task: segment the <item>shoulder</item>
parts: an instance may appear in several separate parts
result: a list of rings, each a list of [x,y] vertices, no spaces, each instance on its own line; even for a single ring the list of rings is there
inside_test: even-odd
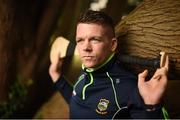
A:
[[[115,73],[116,74],[121,78],[124,78],[127,82],[127,79],[130,83],[130,81],[135,82],[137,82],[137,75],[134,74],[127,69],[121,64],[117,61],[116,61],[113,66],[111,70],[111,73]]]

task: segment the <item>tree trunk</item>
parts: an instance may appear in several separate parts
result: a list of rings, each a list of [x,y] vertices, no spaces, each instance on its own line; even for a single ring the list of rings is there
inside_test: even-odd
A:
[[[30,19],[26,18],[26,22],[23,22],[26,26],[23,32],[24,36],[24,41],[19,49],[18,70],[21,75],[23,82],[27,82],[28,78],[33,80],[33,84],[28,92],[29,92],[28,97],[27,95],[28,100],[26,102],[25,107],[22,111],[18,111],[18,115],[17,112],[15,117],[20,118],[26,117],[28,116],[32,117],[35,113],[39,106],[43,104],[43,103],[48,97],[52,95],[53,90],[52,87],[52,83],[49,76],[48,72],[48,68],[50,63],[49,58],[49,42],[53,31],[57,23],[57,17],[62,14],[62,9],[65,7],[63,7],[66,2],[66,0],[44,0],[39,3],[37,2],[39,1],[30,1],[29,6],[30,4],[30,6],[23,9],[22,11],[27,11],[23,13],[26,14],[28,9],[29,13]]]
[[[179,79],[180,69],[180,13],[180,1],[178,0],[147,0],[143,2],[139,5],[139,6],[126,17],[121,21],[119,23],[116,27],[116,36],[118,37],[119,41],[119,52],[131,55],[145,58],[149,59],[152,58],[156,58],[160,51],[164,51],[167,52],[170,58],[170,63],[171,61],[170,68],[171,78],[174,79]]]
[[[37,95],[37,88],[41,88],[37,85],[37,81],[43,76],[44,83],[48,83],[46,82],[51,80],[49,80],[48,71],[49,59],[48,54],[49,40],[53,27],[54,21],[58,18],[56,18],[60,8],[62,8],[63,4],[66,1],[62,1],[56,0],[51,2],[51,0],[43,0],[43,2],[37,1],[25,0],[27,1],[13,1],[5,0],[0,2],[0,43],[0,83],[1,81],[0,88],[0,101],[4,101],[7,100],[9,92],[9,88],[16,79],[19,78],[21,79],[21,82],[27,82],[27,80],[32,79],[35,86],[31,89],[32,93],[29,98],[29,101],[36,101],[34,96]],[[52,3],[49,5],[46,3]]]
[[[14,2],[8,1],[1,1],[0,4],[0,28],[1,26],[0,33],[0,84],[0,101],[3,101],[7,99],[9,89],[9,85],[15,78],[16,80],[16,66],[17,50],[17,40],[18,42],[21,36],[19,31],[20,27],[18,27],[17,22],[19,20],[16,13],[17,9],[16,5]]]

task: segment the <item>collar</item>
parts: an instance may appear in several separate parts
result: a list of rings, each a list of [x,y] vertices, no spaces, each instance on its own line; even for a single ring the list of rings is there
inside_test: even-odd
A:
[[[106,68],[109,68],[108,66],[110,66],[110,63],[113,63],[111,61],[114,61],[113,58],[116,58],[114,57],[115,56],[115,53],[111,54],[110,57],[106,61],[97,67],[96,68],[86,68],[84,64],[82,64],[82,69],[87,72],[94,72],[94,71],[99,71],[99,70],[106,70]],[[100,68],[103,68],[103,69]],[[105,69],[104,69],[105,68]]]

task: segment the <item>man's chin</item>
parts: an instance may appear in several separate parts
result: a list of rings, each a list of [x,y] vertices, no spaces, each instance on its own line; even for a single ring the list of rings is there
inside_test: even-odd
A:
[[[95,65],[93,64],[85,64],[83,65],[87,68],[95,68]]]

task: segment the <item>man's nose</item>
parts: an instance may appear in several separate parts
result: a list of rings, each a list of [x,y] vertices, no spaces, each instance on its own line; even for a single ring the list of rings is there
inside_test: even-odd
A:
[[[86,51],[92,51],[92,47],[89,41],[86,40],[84,44],[83,50]]]

